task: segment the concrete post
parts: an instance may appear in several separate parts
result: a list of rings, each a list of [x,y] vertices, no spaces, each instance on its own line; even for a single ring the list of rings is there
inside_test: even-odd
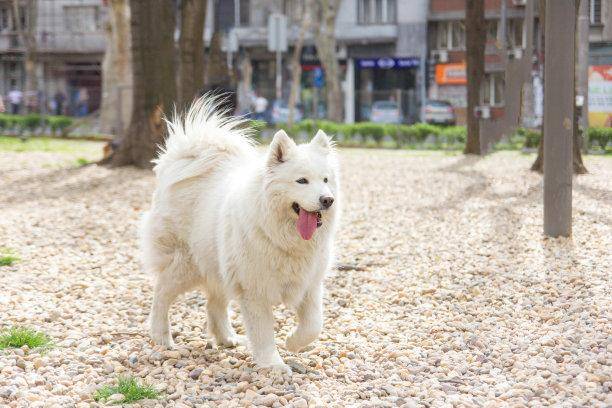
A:
[[[355,119],[355,85],[354,58],[347,58],[347,68],[346,73],[344,95],[344,99],[345,123],[350,124],[354,123]]]
[[[574,78],[574,42],[576,15],[575,0],[547,0],[545,22],[545,84],[544,107],[544,234],[553,237],[571,235],[572,213],[572,173],[573,113],[575,97]]]

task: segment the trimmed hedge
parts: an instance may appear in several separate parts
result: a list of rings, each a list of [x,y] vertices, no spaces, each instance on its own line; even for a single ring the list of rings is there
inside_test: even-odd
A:
[[[602,150],[606,150],[607,145],[612,141],[612,127],[593,127],[588,129],[588,140],[592,143],[596,142]]]
[[[73,124],[73,119],[65,116],[46,116],[32,113],[24,115],[0,114],[0,132],[12,131],[21,134],[26,131],[32,133],[39,129],[44,129],[47,125],[51,130],[52,134],[63,133],[65,129],[66,129]]]

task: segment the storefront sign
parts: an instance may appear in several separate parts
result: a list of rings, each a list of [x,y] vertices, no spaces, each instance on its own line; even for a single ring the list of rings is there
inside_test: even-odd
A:
[[[466,69],[466,65],[463,63],[454,63],[450,64],[440,64],[436,65],[436,74],[435,72],[436,83],[440,85],[463,85],[467,84]]]
[[[598,65],[589,67],[589,87],[588,94],[589,126],[596,127],[608,127],[612,126],[612,65]]]
[[[418,67],[420,62],[418,57],[399,58],[384,57],[378,58],[357,59],[358,67],[361,69],[401,69]]]

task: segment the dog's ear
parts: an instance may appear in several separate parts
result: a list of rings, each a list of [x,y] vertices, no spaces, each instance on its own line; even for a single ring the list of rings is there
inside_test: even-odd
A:
[[[310,144],[323,148],[329,151],[333,144],[331,140],[326,134],[323,130],[319,129],[318,131],[311,141]]]
[[[284,130],[278,130],[274,136],[269,148],[268,159],[268,164],[273,165],[285,162],[291,155],[292,151],[296,146],[295,142],[290,138]]]

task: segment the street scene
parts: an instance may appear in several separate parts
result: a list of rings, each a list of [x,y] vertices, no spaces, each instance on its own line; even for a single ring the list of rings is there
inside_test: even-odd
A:
[[[0,251],[0,407],[406,407],[607,407],[612,405],[611,313],[612,213],[612,0],[0,0]]]

